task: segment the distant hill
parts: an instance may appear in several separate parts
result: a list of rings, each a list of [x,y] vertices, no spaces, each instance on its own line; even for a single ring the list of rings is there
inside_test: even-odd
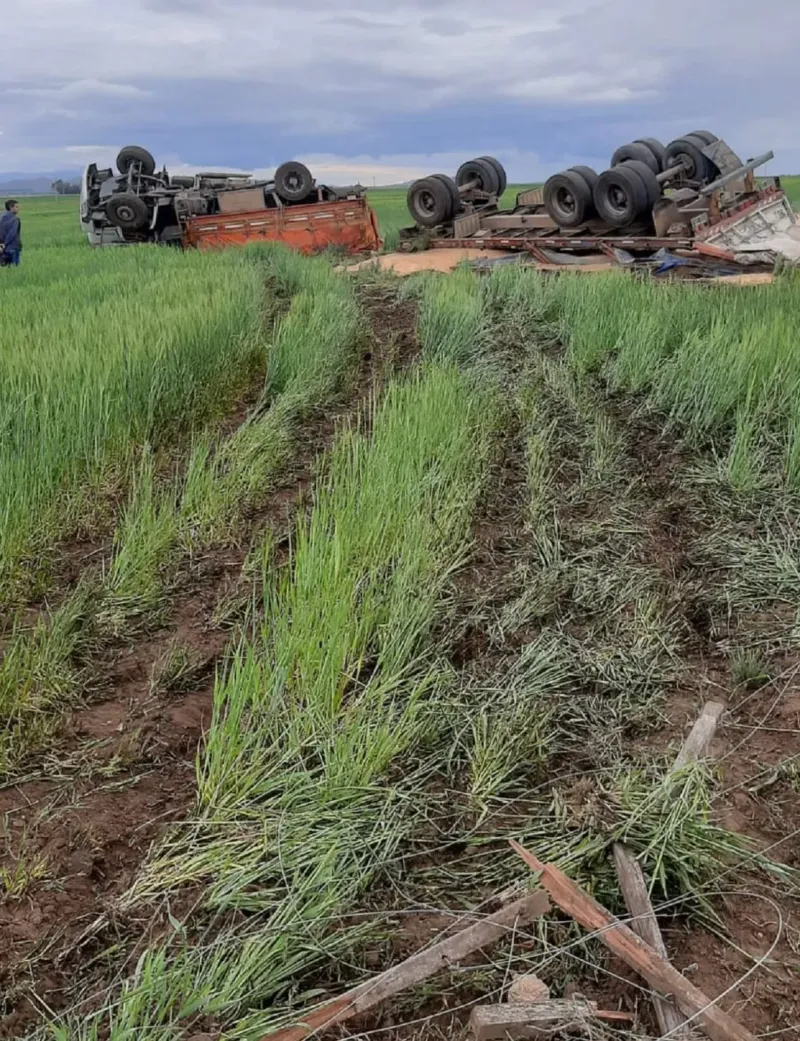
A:
[[[80,174],[74,170],[68,171],[54,171],[50,173],[40,173],[36,174],[20,172],[13,172],[0,174],[0,196],[21,195],[36,195],[47,194],[51,192],[51,186],[54,181],[60,179],[71,182],[80,181]]]

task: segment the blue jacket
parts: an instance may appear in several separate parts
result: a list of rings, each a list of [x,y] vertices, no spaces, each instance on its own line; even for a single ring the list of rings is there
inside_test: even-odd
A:
[[[6,251],[15,251],[21,249],[21,222],[18,215],[10,211],[5,211],[0,218],[0,241]]]

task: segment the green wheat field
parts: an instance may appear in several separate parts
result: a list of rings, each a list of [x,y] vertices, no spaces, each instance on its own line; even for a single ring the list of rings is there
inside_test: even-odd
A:
[[[23,198],[23,266],[0,272],[0,917],[12,941],[0,953],[0,1033],[32,1039],[174,1041],[196,1035],[255,1041],[402,959],[507,888],[536,885],[508,839],[557,864],[616,913],[626,914],[609,850],[624,841],[646,872],[675,964],[712,993],[747,973],[757,954],[741,924],[753,907],[776,963],[796,975],[798,863],[788,836],[800,814],[796,706],[800,688],[800,279],[784,270],[768,286],[736,287],[647,280],[624,273],[549,276],[518,265],[400,279],[386,272],[341,273],[329,257],[304,258],[275,246],[202,254],[148,247],[93,251],[81,238],[74,199]],[[522,927],[465,970],[448,971],[355,1023],[353,1037],[416,1023],[414,1037],[462,1036],[473,1003],[499,1001],[514,973],[537,972],[558,998],[569,984],[603,1002],[614,970],[599,943],[554,913]],[[793,1030],[792,982],[755,973],[741,992],[761,996],[734,1006],[754,1033]],[[676,752],[707,700],[727,706],[711,758],[674,768]],[[404,189],[369,193],[387,238],[407,223]],[[641,1009],[643,1037],[656,1030],[633,986],[619,1008]],[[783,183],[800,205],[800,177]]]

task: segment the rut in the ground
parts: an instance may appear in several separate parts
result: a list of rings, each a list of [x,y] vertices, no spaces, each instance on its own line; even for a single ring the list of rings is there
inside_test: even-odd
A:
[[[358,291],[368,327],[356,376],[329,409],[311,415],[291,461],[266,503],[249,519],[236,545],[211,550],[180,569],[158,631],[134,630],[121,647],[107,648],[92,661],[101,695],[70,715],[64,735],[11,786],[0,790],[0,813],[7,822],[2,866],[19,880],[20,892],[0,902],[0,926],[9,941],[0,954],[0,1036],[17,1037],[39,1019],[40,1006],[30,998],[33,993],[55,1011],[65,1007],[76,979],[89,983],[82,969],[116,935],[124,945],[129,931],[114,913],[114,898],[126,889],[150,847],[170,823],[185,817],[195,802],[195,753],[211,715],[215,670],[224,667],[225,649],[235,634],[242,606],[252,599],[252,579],[242,576],[250,535],[269,530],[280,559],[296,517],[310,503],[317,461],[331,445],[338,426],[370,412],[365,406],[392,374],[414,363],[417,353],[415,302],[399,299],[391,285],[365,283]]]
[[[606,789],[609,780],[673,757],[706,700],[723,698],[732,711],[715,747],[726,778],[712,820],[775,851],[776,860],[791,864],[793,853],[786,843],[800,819],[796,764],[786,757],[799,725],[796,659],[783,652],[776,682],[744,695],[725,638],[733,631],[724,611],[723,577],[709,572],[705,547],[719,521],[716,496],[698,476],[705,461],[630,398],[609,393],[600,382],[575,374],[559,351],[535,349],[531,367],[513,364],[507,415],[492,482],[474,529],[475,545],[469,563],[454,579],[452,612],[438,635],[456,671],[464,732],[451,753],[459,770],[436,778],[430,792],[432,825],[406,857],[402,880],[375,898],[402,912],[392,946],[398,958],[416,951],[451,920],[433,908],[478,905],[518,874],[504,850],[506,837],[522,834],[540,808],[536,793],[554,793],[569,822],[598,830],[597,856],[605,857],[602,829],[614,827],[617,794]],[[720,994],[753,968],[745,953],[764,954],[778,933],[769,899],[781,901],[788,929],[777,948],[782,963],[759,986],[734,986],[725,1005],[753,1030],[796,1026],[800,1012],[795,994],[797,907],[794,898],[769,886],[762,879],[752,887],[768,900],[731,897],[729,911],[718,898],[714,903],[734,943],[669,912],[663,922],[672,959],[710,994]],[[472,1002],[501,994],[505,952],[471,973],[440,980],[443,1001],[410,996],[356,1025],[359,1030],[381,1029],[386,1038],[433,1037],[464,1028]],[[559,648],[566,651],[569,684],[494,742],[477,724],[495,718],[525,651],[546,633],[554,634]],[[632,975],[590,944],[579,959],[551,955],[544,975],[557,992],[565,981],[608,1007],[637,1007],[646,1025],[652,1013]],[[550,710],[558,732],[540,761],[525,740]],[[513,952],[519,967],[540,971],[541,946],[534,937],[517,936]],[[492,754],[489,787],[507,769],[505,799],[479,803],[487,750]],[[780,798],[767,807],[742,785],[754,777]],[[611,899],[618,889],[611,867],[599,876]],[[547,933],[553,947],[576,940],[578,933]],[[732,870],[733,888],[742,888],[742,868]],[[770,734],[755,729],[769,719]],[[480,736],[484,758],[475,755]],[[486,716],[475,710],[483,698]],[[742,738],[747,764],[740,763]]]

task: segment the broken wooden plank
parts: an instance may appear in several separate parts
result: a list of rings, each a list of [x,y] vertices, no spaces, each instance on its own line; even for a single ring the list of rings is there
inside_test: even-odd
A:
[[[485,919],[463,929],[338,997],[309,1012],[299,1024],[270,1033],[261,1041],[303,1041],[308,1035],[353,1018],[391,997],[458,963],[478,950],[492,945],[518,927],[526,925],[545,914],[551,907],[546,893],[538,891],[502,908]]]
[[[714,736],[721,717],[725,710],[725,706],[718,702],[710,702],[705,705],[702,713],[685,742],[676,759],[673,770],[678,770],[691,763],[696,762],[704,757]]]
[[[546,865],[519,844],[512,840],[511,845],[532,870],[540,873],[540,880],[556,904],[584,927],[594,933],[611,951],[642,976],[660,994],[672,997],[687,1017],[698,1024],[713,1041],[755,1041],[754,1035],[721,1009],[636,934],[553,865]]]
[[[597,1005],[585,1001],[557,1000],[527,1004],[508,1004],[484,1006],[477,1006],[473,1009],[470,1020],[470,1028],[477,1041],[495,1041],[552,1038],[554,1032],[560,1030],[587,1032],[593,1014],[597,1012]]]
[[[518,976],[512,983],[508,993],[508,1002],[514,1004],[532,1004],[550,999],[550,990],[547,984],[532,972]]]
[[[652,905],[641,865],[632,852],[619,842],[613,845],[613,855],[627,909],[632,917],[631,928],[666,961],[668,954]],[[653,1003],[661,1035],[684,1040],[688,1035],[688,1029],[685,1024],[685,1018],[672,1001],[655,995]]]

